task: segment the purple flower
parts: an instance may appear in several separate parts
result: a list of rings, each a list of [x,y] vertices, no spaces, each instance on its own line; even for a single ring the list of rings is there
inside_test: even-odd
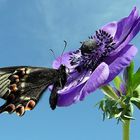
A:
[[[139,31],[140,29],[140,18],[137,11],[136,6],[132,11],[129,16],[124,18],[117,22],[112,22],[104,26],[99,30],[88,40],[83,42],[81,48],[76,51],[72,52],[65,53],[65,54],[59,57],[54,61],[53,66],[54,68],[58,68],[62,64],[69,68],[69,73],[67,82],[64,88],[58,92],[59,96],[58,101],[58,106],[68,106],[75,102],[83,100],[85,96],[94,91],[98,88],[106,84],[115,78],[125,67],[129,65],[131,61],[136,54],[137,52],[137,48],[133,45],[129,44],[129,43],[135,36]]]

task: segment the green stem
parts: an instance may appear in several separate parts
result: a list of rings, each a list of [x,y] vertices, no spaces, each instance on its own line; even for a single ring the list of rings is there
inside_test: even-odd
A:
[[[125,120],[123,123],[123,140],[130,140],[130,120]]]

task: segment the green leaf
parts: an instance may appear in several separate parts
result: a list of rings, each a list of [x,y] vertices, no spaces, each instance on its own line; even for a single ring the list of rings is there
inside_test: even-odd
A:
[[[124,78],[126,84],[127,94],[131,95],[132,91],[132,83],[134,68],[134,62],[132,61],[128,67],[125,68],[127,69],[125,69],[123,74]]]
[[[120,87],[122,82],[121,78],[118,76],[116,76],[113,81],[114,81],[114,86],[115,84],[116,89],[120,91]]]
[[[118,100],[119,98],[116,94],[112,87],[108,85],[104,86],[102,86],[101,89],[104,93],[105,95],[114,100]]]
[[[131,116],[125,115],[124,114],[124,118],[128,120],[131,120],[129,119],[133,120],[135,119]]]
[[[138,87],[133,91],[133,97],[138,98],[140,98],[140,85],[136,86]]]
[[[122,112],[118,112],[120,113],[114,115],[114,118],[120,118],[122,114]]]
[[[114,99],[107,97],[109,96],[105,96],[99,103],[98,106],[99,104],[99,110],[100,108],[103,112],[103,119],[104,121],[107,117],[107,119],[111,119],[114,118],[118,120],[118,122],[120,121],[124,122],[123,121],[127,120],[134,119],[133,116],[133,105],[131,101],[130,100],[131,98],[127,96],[125,99],[125,103],[124,106],[121,106],[119,101],[113,100]]]
[[[132,103],[130,101],[130,106],[131,116],[133,116],[134,108]]]
[[[132,96],[131,101],[138,109],[140,109],[140,98],[138,98],[133,97]]]
[[[131,82],[133,76],[134,68],[134,62],[132,61],[129,66],[125,68],[124,73],[124,79],[127,84],[130,82]]]
[[[134,62],[132,61],[129,66],[125,68],[124,73],[124,78],[126,83],[132,82],[131,81],[133,77],[134,69]]]
[[[133,97],[132,96],[131,101],[134,101],[140,103],[140,98],[137,98]]]
[[[133,76],[132,82],[133,81],[132,85],[132,89],[135,90],[140,84],[140,67],[135,74]]]

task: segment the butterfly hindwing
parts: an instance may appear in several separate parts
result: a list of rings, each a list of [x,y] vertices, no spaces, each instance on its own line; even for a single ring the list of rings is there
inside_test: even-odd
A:
[[[54,69],[42,68],[34,67],[30,67],[23,66],[19,67],[15,67],[1,68],[0,71],[0,97],[6,100],[6,103],[2,106],[0,108],[0,113],[7,111],[8,113],[12,113],[15,112],[19,115],[22,116],[26,110],[30,110],[33,109],[39,100],[42,94],[47,88],[47,87],[55,82],[58,74],[58,71]]]

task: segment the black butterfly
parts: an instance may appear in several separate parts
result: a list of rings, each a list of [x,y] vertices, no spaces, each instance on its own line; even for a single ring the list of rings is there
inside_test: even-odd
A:
[[[39,67],[21,66],[10,67],[0,68],[0,98],[2,98],[6,100],[5,104],[0,107],[0,113],[5,112],[11,113],[15,112],[20,116],[24,115],[25,111],[28,110],[32,110],[38,102],[43,93],[48,87],[48,86],[53,85],[53,86],[49,101],[50,102],[50,106],[53,110],[56,108],[58,97],[57,91],[63,88],[67,80],[66,66],[62,65],[61,65],[59,69],[55,69]]]

